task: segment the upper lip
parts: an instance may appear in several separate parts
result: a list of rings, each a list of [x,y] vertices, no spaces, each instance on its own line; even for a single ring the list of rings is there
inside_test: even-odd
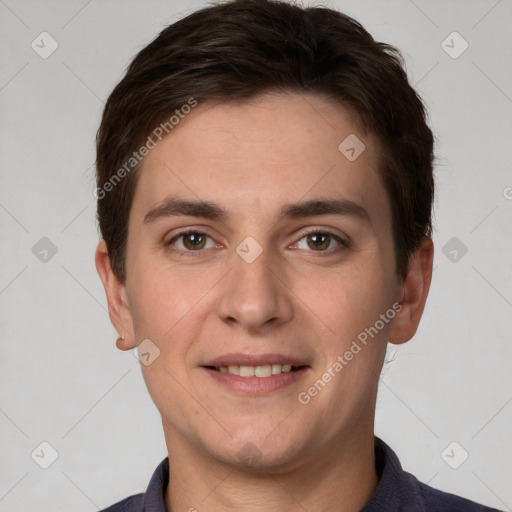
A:
[[[296,366],[308,366],[307,362],[303,359],[301,359],[287,355],[273,353],[259,354],[234,353],[220,356],[207,362],[204,366],[218,367],[223,366],[234,366],[238,365],[243,366],[259,366],[269,364],[276,364]]]

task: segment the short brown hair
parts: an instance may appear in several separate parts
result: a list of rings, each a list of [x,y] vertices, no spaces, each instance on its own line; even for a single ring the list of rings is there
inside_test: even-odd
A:
[[[433,135],[426,122],[425,110],[421,100],[408,81],[400,52],[392,46],[376,41],[357,21],[337,11],[321,7],[302,8],[283,1],[267,0],[232,0],[197,11],[166,28],[134,58],[124,77],[108,98],[97,135],[97,213],[101,234],[107,244],[113,270],[122,283],[126,278],[125,262],[129,215],[137,180],[137,164],[127,171],[126,165],[159,123],[193,99],[198,102],[244,100],[271,91],[310,92],[322,94],[355,112],[364,129],[376,135],[382,146],[380,171],[391,205],[397,275],[403,278],[406,274],[411,253],[418,247],[422,237],[431,235],[431,214],[434,190],[433,175]]]

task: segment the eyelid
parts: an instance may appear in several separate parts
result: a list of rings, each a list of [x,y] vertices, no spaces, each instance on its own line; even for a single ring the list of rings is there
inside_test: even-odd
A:
[[[185,227],[178,227],[167,232],[164,238],[167,238],[170,233],[173,235],[165,242],[166,246],[168,244],[180,236],[193,233],[194,234],[198,234],[206,236],[210,238],[215,239],[215,237],[210,234],[211,229],[207,226],[201,225],[188,225]]]

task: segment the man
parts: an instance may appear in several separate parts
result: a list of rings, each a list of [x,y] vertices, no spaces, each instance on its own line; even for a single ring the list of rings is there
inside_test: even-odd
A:
[[[238,0],[203,9],[168,27],[136,57],[107,102],[97,140],[97,179],[98,217],[103,239],[96,252],[96,264],[106,291],[111,319],[120,335],[116,346],[127,351],[137,346],[145,382],[161,417],[169,456],[157,467],[147,491],[109,507],[107,511],[360,511],[482,511],[491,509],[427,487],[402,470],[394,452],[373,434],[377,386],[387,342],[402,344],[415,335],[430,286],[433,254],[431,231],[433,139],[421,101],[408,83],[397,49],[375,41],[354,19],[325,8],[304,9],[280,1]]]

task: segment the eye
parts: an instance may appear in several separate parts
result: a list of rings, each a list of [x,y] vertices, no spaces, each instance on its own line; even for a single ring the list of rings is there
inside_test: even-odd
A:
[[[215,243],[209,236],[204,233],[196,231],[187,231],[189,232],[184,232],[177,235],[170,240],[167,245],[173,245],[184,251],[198,251],[203,249],[207,249],[215,247]]]
[[[337,236],[327,232],[315,231],[304,235],[294,246],[296,248],[310,250],[318,252],[323,252],[328,250],[340,248],[346,244]]]

